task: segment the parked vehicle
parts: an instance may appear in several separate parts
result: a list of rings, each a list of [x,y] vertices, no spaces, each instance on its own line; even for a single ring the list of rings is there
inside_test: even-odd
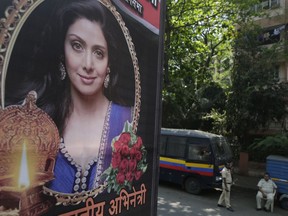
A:
[[[288,157],[281,156],[277,155],[271,155],[266,158],[266,169],[270,176],[277,186],[277,197],[279,200],[281,207],[288,210]]]
[[[199,194],[202,189],[210,188],[221,187],[222,179],[220,171],[224,166],[225,162],[232,159],[232,151],[225,137],[207,132],[197,130],[173,129],[161,128],[160,149],[160,180],[174,183],[182,185],[188,193]]]

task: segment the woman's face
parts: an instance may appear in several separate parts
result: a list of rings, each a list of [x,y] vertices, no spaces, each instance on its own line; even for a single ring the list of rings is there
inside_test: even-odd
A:
[[[100,94],[103,94],[103,85],[105,77],[107,73],[108,61],[108,49],[107,42],[101,29],[99,24],[96,22],[92,22],[84,18],[82,18],[77,20],[69,27],[66,35],[64,44],[65,58],[66,69],[71,82],[71,88],[72,92],[79,94],[83,96],[92,96]]]

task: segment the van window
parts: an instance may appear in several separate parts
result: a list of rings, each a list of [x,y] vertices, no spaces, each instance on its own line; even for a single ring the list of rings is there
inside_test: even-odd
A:
[[[204,162],[210,161],[211,149],[210,151],[209,140],[207,139],[193,138],[189,138],[188,141],[188,154],[187,159],[193,161],[206,161]]]
[[[188,145],[188,160],[203,161],[209,161],[210,159],[211,152],[209,146],[207,145],[195,145],[192,144]]]
[[[225,154],[225,151],[223,143],[218,141],[219,142],[215,142],[215,144],[217,155],[221,155]]]
[[[160,139],[160,155],[165,155],[166,147],[167,136],[161,136]]]
[[[185,156],[186,138],[184,137],[179,137],[169,136],[168,138],[166,154],[168,156],[170,156],[178,158],[184,158]]]
[[[214,138],[212,141],[214,148],[216,158],[219,163],[221,162],[222,163],[226,161],[227,160],[231,159],[232,155],[232,152],[230,147],[227,141],[224,137],[216,137],[218,138]]]

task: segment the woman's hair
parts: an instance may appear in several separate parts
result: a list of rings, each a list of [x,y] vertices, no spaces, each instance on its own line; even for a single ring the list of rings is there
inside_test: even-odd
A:
[[[14,92],[13,97],[18,94],[22,99],[31,90],[36,90],[38,95],[37,106],[41,108],[49,114],[55,122],[59,130],[61,135],[65,126],[65,120],[71,111],[71,103],[70,82],[69,77],[61,81],[61,74],[59,70],[60,59],[64,57],[64,42],[68,28],[78,19],[83,18],[99,23],[108,45],[108,62],[110,69],[110,80],[108,88],[105,88],[104,93],[106,97],[116,103],[124,105],[132,105],[134,96],[134,88],[133,81],[131,87],[127,87],[127,77],[131,80],[131,75],[134,79],[133,72],[133,67],[132,62],[126,42],[125,38],[119,24],[111,12],[99,2],[95,0],[52,0],[55,6],[48,22],[41,34],[41,39],[35,49],[34,56],[30,66],[29,73],[24,83],[25,87],[23,91],[19,94]],[[127,94],[132,96],[125,97]]]

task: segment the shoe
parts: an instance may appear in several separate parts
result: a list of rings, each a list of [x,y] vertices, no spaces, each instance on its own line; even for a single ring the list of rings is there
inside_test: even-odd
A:
[[[234,212],[234,211],[230,206],[229,208],[226,209],[230,211],[233,212]]]
[[[216,205],[219,207],[226,207],[224,205],[218,204]]]
[[[264,207],[264,211],[269,212],[269,210]]]
[[[258,211],[262,210],[262,208],[256,208],[257,212]]]

